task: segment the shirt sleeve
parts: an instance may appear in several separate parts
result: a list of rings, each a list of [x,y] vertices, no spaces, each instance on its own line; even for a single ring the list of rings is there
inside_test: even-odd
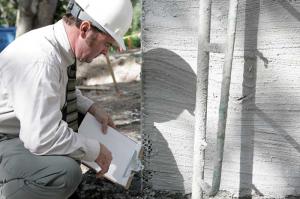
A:
[[[77,102],[77,106],[80,113],[85,114],[86,114],[88,110],[94,102],[90,99],[82,95],[81,91],[78,89],[76,89]]]
[[[59,82],[60,72],[58,68],[46,63],[39,63],[29,67],[32,67],[29,72],[23,74],[21,72],[16,75],[15,83],[11,85],[11,95],[15,113],[20,122],[20,132],[19,137],[23,142],[25,147],[35,154],[40,155],[69,155],[82,160],[93,161],[97,158],[100,150],[100,146],[98,142],[76,133],[70,128],[69,129],[66,122],[62,120],[62,114],[60,109],[61,101],[61,86]]]

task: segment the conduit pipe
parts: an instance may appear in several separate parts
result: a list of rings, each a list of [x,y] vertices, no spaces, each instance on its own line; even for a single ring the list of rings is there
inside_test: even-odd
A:
[[[207,106],[208,81],[209,63],[209,52],[204,49],[209,45],[210,39],[210,30],[211,8],[211,0],[200,0],[199,11],[198,49],[197,66],[197,79],[195,117],[194,143],[193,164],[192,199],[199,199],[203,198],[203,191],[201,187],[201,183],[204,178],[204,165],[205,157],[206,135]]]
[[[217,142],[217,153],[214,166],[212,186],[210,193],[210,197],[216,195],[220,187],[222,166],[224,150],[225,133],[228,108],[229,93],[230,89],[231,76],[233,56],[235,40],[236,28],[237,20],[238,0],[230,0],[229,7],[228,21],[227,30],[227,40],[226,38],[227,43],[226,47],[224,64],[223,71],[223,75],[221,89],[221,95],[219,109],[219,119],[218,123]]]

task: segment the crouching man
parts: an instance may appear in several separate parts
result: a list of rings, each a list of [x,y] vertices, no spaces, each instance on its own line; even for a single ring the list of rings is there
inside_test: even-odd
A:
[[[83,62],[90,62],[101,54],[107,54],[110,47],[115,46],[121,49],[125,49],[123,38],[131,23],[132,17],[132,6],[130,0],[77,0],[69,5],[69,12],[59,21],[53,25],[31,31],[19,37],[0,53],[0,199],[64,199],[70,197],[81,181],[80,160],[95,161],[103,170],[96,175],[99,177],[108,171],[112,158],[111,152],[103,145],[76,132],[78,128],[78,112],[84,114],[88,112],[95,116],[98,121],[102,123],[105,133],[107,126],[115,127],[111,117],[98,105],[82,95],[80,91],[75,88],[76,72],[76,60]]]

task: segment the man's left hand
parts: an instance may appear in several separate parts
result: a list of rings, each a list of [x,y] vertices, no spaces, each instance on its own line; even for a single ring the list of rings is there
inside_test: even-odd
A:
[[[99,122],[102,124],[102,131],[105,135],[106,134],[108,126],[115,128],[115,125],[111,117],[99,104],[95,103],[89,108],[88,112],[92,114],[97,120]]]

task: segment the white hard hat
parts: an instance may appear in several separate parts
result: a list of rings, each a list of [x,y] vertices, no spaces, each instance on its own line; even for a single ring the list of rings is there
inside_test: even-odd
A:
[[[132,5],[130,0],[75,0],[75,4],[69,7],[71,14],[75,17],[81,20],[87,20],[91,22],[93,26],[107,33],[116,41],[120,48],[124,50],[126,49],[124,42],[123,37],[131,25],[132,19],[133,10]]]

